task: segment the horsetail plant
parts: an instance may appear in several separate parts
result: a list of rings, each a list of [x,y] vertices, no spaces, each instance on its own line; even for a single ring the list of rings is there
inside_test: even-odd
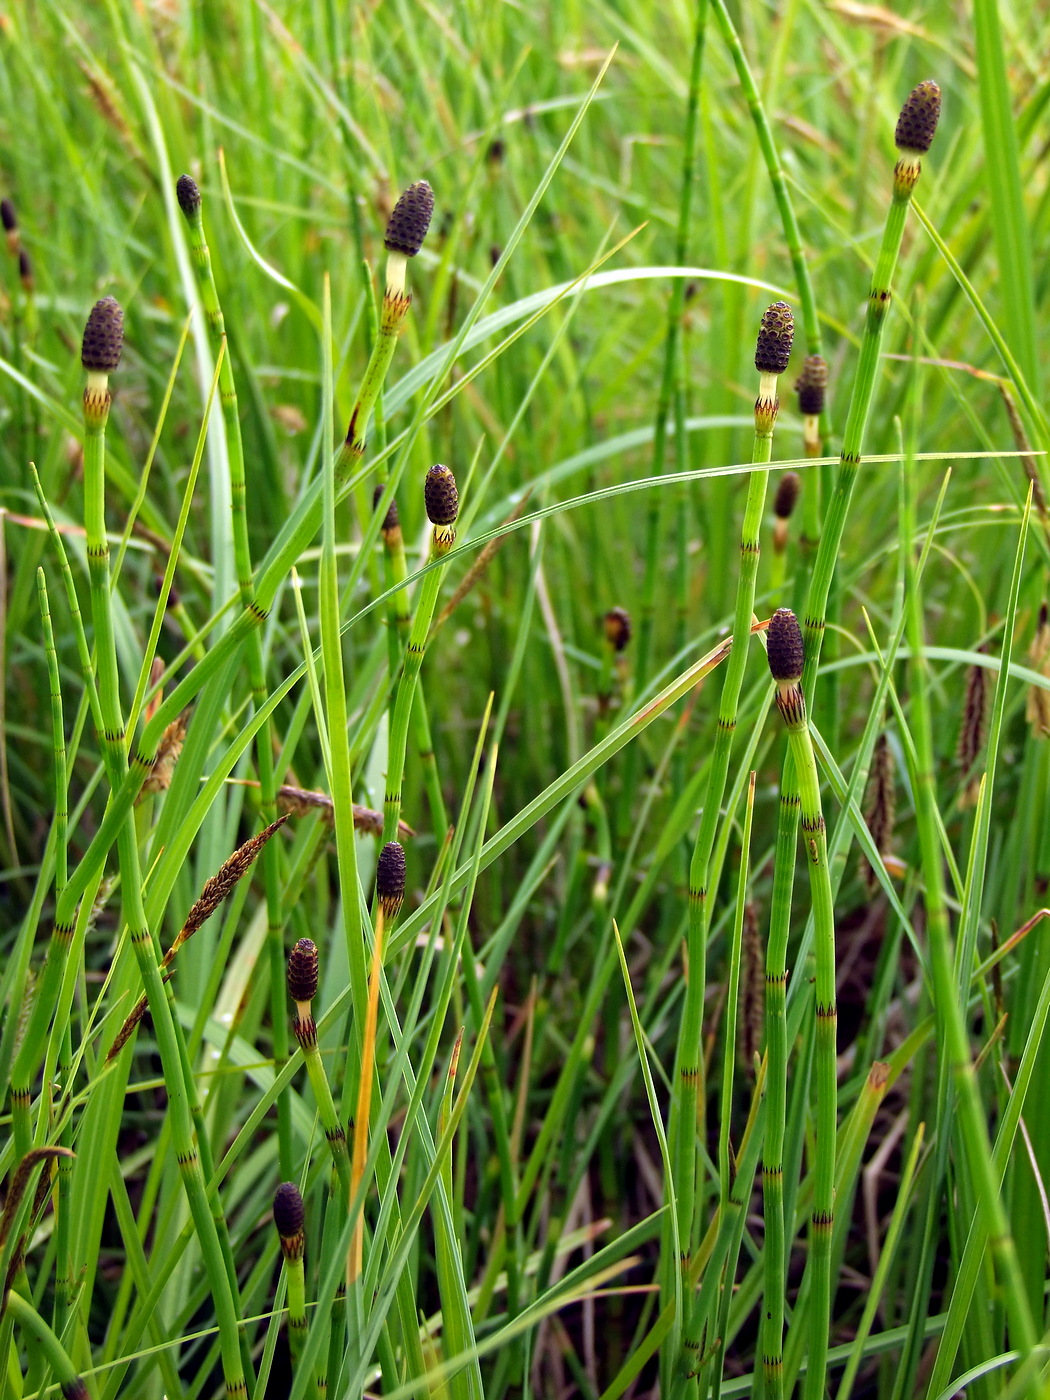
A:
[[[836,1029],[837,1025],[834,914],[825,829],[814,749],[809,731],[803,687],[804,649],[802,633],[793,611],[781,608],[772,616],[767,633],[767,659],[776,688],[775,701],[785,723],[794,760],[803,835],[807,851],[814,925],[816,1034],[815,1038],[816,1118],[813,1170],[813,1199],[808,1269],[812,1276],[810,1295],[810,1343],[804,1393],[808,1400],[824,1395],[831,1308],[831,1252],[833,1229],[837,1107]],[[786,1090],[786,1034],[778,1028],[784,1024],[787,971],[779,950],[771,947],[767,969],[767,1021],[770,1064],[767,1112],[767,1149],[762,1170],[768,1209],[783,1212],[783,1162],[775,1147],[783,1145],[783,1093],[773,1102],[773,1079]],[[772,1394],[782,1394],[782,1300],[786,1282],[783,1253],[768,1268],[762,1365]]]
[[[305,1208],[298,1186],[291,1182],[284,1182],[277,1187],[273,1202],[273,1221],[279,1237],[287,1284],[288,1338],[293,1367],[298,1367],[307,1335],[306,1296],[304,1262],[305,1238]]]
[[[706,944],[710,913],[708,881],[713,848],[724,796],[751,629],[760,550],[760,539],[773,434],[778,408],[777,383],[789,363],[794,331],[793,314],[785,302],[775,302],[763,313],[756,345],[755,365],[760,377],[754,416],[755,432],[752,460],[758,469],[750,473],[740,541],[740,562],[731,648],[725,670],[704,806],[689,872],[689,913],[686,996],[679,1033],[670,1116],[670,1147],[682,1258],[675,1264],[685,1272],[696,1231],[697,1167],[697,1137],[703,1142],[702,1027],[704,1001]],[[669,1248],[664,1280],[666,1289],[671,1288]],[[700,1339],[686,1336],[685,1346],[696,1350]]]
[[[383,836],[385,842],[396,840],[401,810],[401,791],[406,753],[408,729],[419,675],[444,570],[441,564],[455,543],[455,524],[459,509],[458,491],[453,473],[444,464],[436,464],[429,469],[424,482],[424,500],[427,516],[433,526],[431,552],[435,565],[424,576],[399,679],[389,740]]]
[[[167,1089],[172,1140],[215,1305],[227,1395],[247,1395],[239,1329],[235,1273],[227,1239],[222,1239],[221,1206],[209,1203],[191,1103],[194,1099],[184,1047],[160,973],[155,941],[145,916],[142,878],[134,820],[129,809],[112,802],[104,850],[116,839],[123,901],[123,913],[152,1016]],[[105,431],[111,404],[109,377],[119,364],[123,343],[123,310],[113,297],[102,298],[91,311],[83,335],[81,359],[88,378],[84,394],[84,509],[96,652],[98,693],[103,761],[114,795],[122,787],[129,767],[120,696],[110,584],[109,549],[105,525]],[[20,1126],[26,1130],[32,1081],[44,1052],[45,1038],[77,926],[75,901],[94,877],[86,856],[77,875],[88,865],[87,873],[68,882],[58,899],[53,933],[32,1017],[12,1070],[12,1099],[17,1141]]]
[[[239,408],[231,358],[226,344],[219,368],[221,401],[229,465],[232,533],[237,581],[242,606],[250,610],[256,606],[246,511],[247,484]],[[280,1073],[289,1056],[289,1040],[281,987],[284,955],[284,919],[281,907],[279,849],[274,845],[263,855],[263,874],[267,912],[267,944],[270,979],[270,1003],[275,1073]],[[226,337],[225,322],[214,278],[210,251],[203,228],[201,193],[195,181],[184,173],[176,183],[177,200],[189,228],[207,326],[217,355],[223,350]],[[264,822],[271,825],[277,817],[276,791],[271,726],[267,718],[258,731],[255,750],[260,789],[260,804]],[[253,627],[246,649],[253,704],[257,709],[264,705],[269,692],[260,630]],[[278,1101],[279,1151],[283,1175],[292,1172],[292,1130],[290,1104],[284,1095]]]
[[[823,520],[805,607],[802,692],[812,695],[818,668],[828,600],[849,506],[860,465],[863,438],[872,402],[884,328],[910,200],[921,171],[921,157],[931,147],[940,111],[940,92],[935,82],[925,81],[912,91],[902,109],[895,136],[900,157],[894,169],[892,200],[871,285],[859,364],[847,417],[835,486]],[[795,744],[789,744],[782,771],[767,957],[767,979],[785,976],[801,797],[796,768]],[[784,1245],[773,1246],[779,1256],[771,1262],[767,1257],[764,1360],[767,1379],[782,1371]],[[768,1130],[775,1135],[767,1146],[774,1171],[783,1150],[782,1135],[778,1146],[776,1135],[786,1110],[784,1082],[772,1083]],[[767,1041],[772,1062],[774,1037],[781,1038],[776,1052],[778,1064],[786,1064],[786,1031],[782,1015],[771,1021],[767,991]],[[782,1190],[766,1201],[767,1250],[771,1230],[783,1240]]]
[[[293,1025],[294,1035],[302,1053],[324,1133],[343,1197],[348,1197],[350,1190],[350,1162],[345,1131],[340,1122],[332,1093],[318,1047],[316,1023],[311,1006],[317,992],[319,960],[316,944],[308,938],[300,938],[288,954],[286,976],[288,994],[297,1007]]]
[[[379,332],[349,422],[345,439],[336,461],[336,484],[345,482],[364,454],[369,421],[393,358],[394,350],[408,314],[412,299],[407,290],[407,262],[418,254],[426,237],[434,211],[433,191],[427,181],[421,179],[409,186],[396,202],[387,225],[384,244],[388,253],[385,288],[380,315]]]
[[[782,589],[786,562],[785,558],[789,533],[789,523],[797,505],[801,489],[801,478],[797,471],[790,470],[783,474],[778,484],[773,506],[774,524],[772,543],[773,553],[770,588],[775,595]]]

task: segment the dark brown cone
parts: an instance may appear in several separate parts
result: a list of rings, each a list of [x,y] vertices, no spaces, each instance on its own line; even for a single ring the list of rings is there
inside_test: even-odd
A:
[[[10,233],[18,229],[18,221],[13,203],[10,199],[5,197],[0,202],[0,220],[5,231]]]
[[[789,519],[795,509],[800,493],[801,479],[798,473],[794,471],[788,471],[780,479],[774,501],[774,515],[783,521]]]
[[[632,634],[631,618],[627,610],[621,607],[614,607],[605,614],[603,621],[605,637],[610,646],[617,652],[623,652],[629,644]]]
[[[384,535],[399,528],[399,513],[396,499],[391,496],[381,528]],[[385,486],[381,483],[376,485],[373,495],[373,510],[378,509],[380,501],[384,494]]]
[[[376,870],[376,891],[385,916],[389,919],[395,917],[403,901],[406,884],[406,860],[404,848],[397,840],[385,843],[379,854]]]
[[[781,608],[774,613],[769,623],[767,634],[767,658],[771,675],[776,682],[783,684],[793,683],[801,679],[804,663],[804,646],[802,634],[796,616],[790,609]]]
[[[110,295],[98,301],[92,309],[85,327],[82,344],[82,363],[85,371],[109,374],[118,367],[121,355],[123,340],[123,312],[119,303]]]
[[[437,526],[448,526],[454,524],[457,518],[459,506],[457,486],[453,474],[449,468],[441,464],[436,464],[429,469],[424,484],[424,499],[427,516],[431,523]]]
[[[762,318],[756,345],[755,366],[760,373],[781,374],[786,370],[790,357],[793,342],[794,326],[792,309],[784,302],[778,301],[768,307]]]
[[[926,153],[929,149],[936,131],[941,108],[941,93],[938,85],[931,80],[926,80],[913,89],[902,108],[895,130],[895,145],[903,152]]]
[[[187,220],[191,221],[195,219],[201,207],[202,200],[199,187],[189,174],[183,174],[178,179],[176,185],[176,193],[179,206]]]
[[[316,996],[318,985],[318,950],[313,941],[307,938],[301,938],[295,945],[288,956],[286,978],[289,995],[296,1002],[310,1002]]]
[[[414,257],[419,252],[428,231],[434,208],[433,190],[427,181],[421,180],[410,185],[396,202],[387,225],[384,244],[388,251],[401,253],[408,257]]]
[[[292,1237],[302,1233],[305,1222],[305,1213],[304,1204],[299,1189],[295,1183],[285,1182],[279,1185],[275,1192],[273,1204],[273,1220],[279,1234],[282,1238]]]
[[[19,271],[22,287],[27,293],[33,291],[35,281],[32,261],[26,250],[22,248],[19,252]]]
[[[823,411],[825,403],[825,395],[828,378],[828,365],[822,356],[814,355],[806,358],[795,386],[798,397],[799,412],[805,416],[819,416]]]

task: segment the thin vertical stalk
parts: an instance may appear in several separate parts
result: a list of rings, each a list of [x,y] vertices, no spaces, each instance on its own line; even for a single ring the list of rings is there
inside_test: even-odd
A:
[[[254,591],[246,511],[247,481],[237,393],[226,337],[224,317],[215,284],[209,247],[204,233],[199,189],[189,176],[183,175],[177,183],[178,201],[189,226],[191,251],[197,270],[205,318],[215,354],[219,357],[219,385],[229,464],[233,544],[239,595],[244,608],[252,606]],[[271,1027],[275,1073],[280,1074],[289,1056],[289,1034],[284,1005],[283,972],[284,968],[283,921],[280,885],[280,846],[270,842],[261,854],[267,913],[267,950],[269,962]],[[266,719],[258,731],[255,747],[263,824],[268,826],[277,818],[276,789],[270,719]],[[259,710],[268,696],[261,630],[253,629],[246,648],[253,706]],[[287,1096],[280,1096],[277,1106],[280,1173],[286,1179],[294,1170],[291,1106]]]
[[[704,1100],[701,1051],[707,933],[710,917],[710,866],[728,773],[752,620],[768,474],[767,469],[751,471],[740,541],[740,563],[731,647],[724,677],[703,812],[689,871],[688,965],[685,1001],[679,1033],[670,1116],[670,1143],[682,1257],[676,1266],[685,1270],[696,1230],[697,1170],[697,1137],[703,1142]],[[771,460],[772,436],[778,408],[777,378],[788,367],[794,323],[788,306],[775,302],[764,314],[754,361],[761,377],[755,412],[755,434],[752,461],[761,468]],[[665,1289],[670,1284],[665,1235]],[[696,1345],[697,1339],[686,1336],[685,1346]]]
[[[802,634],[793,612],[781,608],[771,620],[768,635],[769,668],[777,685],[776,702],[786,726],[794,761],[802,832],[807,851],[814,930],[816,1027],[814,1049],[816,1096],[813,1196],[808,1271],[812,1278],[809,1309],[810,1341],[804,1394],[807,1400],[819,1400],[824,1394],[831,1311],[831,1255],[834,1220],[837,1101],[836,1029],[837,1025],[834,912],[826,836],[815,756],[809,729],[802,683],[804,654]]]

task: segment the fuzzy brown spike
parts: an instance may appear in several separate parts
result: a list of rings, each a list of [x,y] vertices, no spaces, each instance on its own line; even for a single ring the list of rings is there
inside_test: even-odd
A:
[[[743,1057],[746,1069],[753,1075],[756,1055],[760,1054],[763,1034],[765,987],[765,969],[757,913],[752,901],[745,903],[742,946],[744,969],[742,983],[743,1002],[741,1020]]]
[[[121,356],[123,341],[123,309],[114,297],[107,296],[97,301],[89,315],[83,335],[81,357],[84,369],[90,373],[108,374],[117,368]]]
[[[427,234],[434,210],[434,198],[432,188],[426,180],[420,180],[409,186],[397,201],[388,221],[384,242],[385,249],[411,258],[417,255]]]
[[[930,149],[936,130],[941,110],[941,93],[938,85],[932,80],[925,80],[912,90],[901,111],[895,130],[895,143],[901,152],[924,154]]]
[[[865,819],[877,851],[882,855],[890,853],[895,819],[895,804],[894,759],[887,735],[884,731],[879,735],[874,748],[868,786],[869,800],[865,814]],[[866,859],[863,864],[863,877],[870,894],[879,888],[879,881],[873,868]]]
[[[973,771],[980,755],[984,742],[987,707],[987,680],[985,668],[980,665],[973,665],[968,669],[965,699],[956,753],[962,787],[960,799],[962,805],[973,805],[976,801],[979,785],[979,776]]]
[[[230,894],[246,873],[265,845],[289,818],[286,814],[279,817],[265,828],[240,846],[205,884],[199,897],[192,907],[171,951],[190,937],[207,921]],[[165,959],[165,966],[170,959],[170,952]]]
[[[1045,600],[1041,606],[1036,631],[1029,649],[1028,656],[1032,669],[1045,678],[1050,678],[1050,617]],[[1035,738],[1050,738],[1050,691],[1034,684],[1029,687],[1026,699],[1026,719],[1030,725]]]
[[[794,327],[793,312],[786,302],[779,301],[770,305],[763,315],[756,344],[755,365],[759,373],[781,375],[786,369],[790,358],[793,341]]]

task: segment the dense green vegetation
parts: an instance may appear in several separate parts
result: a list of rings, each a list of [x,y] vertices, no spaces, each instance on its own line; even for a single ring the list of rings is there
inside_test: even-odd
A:
[[[125,1396],[784,1397],[1024,1396],[1048,1393],[1049,935],[1043,919],[1050,868],[1049,427],[1038,325],[1046,309],[1048,14],[1030,0],[887,9],[854,4],[528,5],[49,0],[1,12],[0,612],[5,689],[0,718],[0,1173],[7,1185],[0,1230],[0,1396]],[[400,192],[427,180],[435,209],[421,252],[411,255],[425,190],[386,228]]]

